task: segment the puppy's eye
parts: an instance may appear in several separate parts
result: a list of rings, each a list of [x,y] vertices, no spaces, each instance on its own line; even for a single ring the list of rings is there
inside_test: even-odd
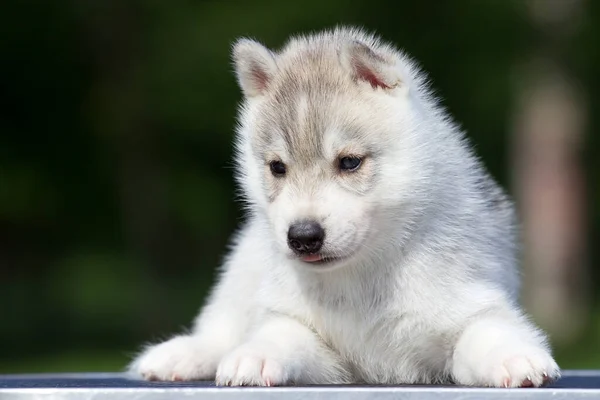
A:
[[[280,161],[271,161],[270,164],[270,168],[273,175],[277,177],[281,177],[285,175],[286,173],[286,167],[284,163]]]
[[[350,172],[356,171],[361,165],[362,163],[362,159],[358,157],[354,156],[349,156],[341,158],[340,157],[339,164],[339,168],[341,171]]]

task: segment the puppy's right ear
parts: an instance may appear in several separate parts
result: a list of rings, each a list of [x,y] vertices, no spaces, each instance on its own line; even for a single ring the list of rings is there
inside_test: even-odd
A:
[[[274,56],[272,52],[261,44],[253,40],[244,38],[239,40],[234,44],[232,55],[239,85],[246,97],[254,97],[263,94],[271,82],[277,69]]]

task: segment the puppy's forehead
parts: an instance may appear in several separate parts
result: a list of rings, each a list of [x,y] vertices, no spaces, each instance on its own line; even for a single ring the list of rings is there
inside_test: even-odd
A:
[[[297,162],[309,162],[314,161],[316,157],[322,157],[325,152],[325,135],[333,130],[340,131],[350,134],[356,130],[350,128],[353,122],[350,110],[346,107],[341,106],[349,97],[353,96],[352,89],[341,79],[326,68],[316,66],[312,71],[298,71],[283,71],[282,75],[262,106],[259,118],[260,122],[256,134],[263,150],[267,150],[277,143],[281,143],[286,153]]]

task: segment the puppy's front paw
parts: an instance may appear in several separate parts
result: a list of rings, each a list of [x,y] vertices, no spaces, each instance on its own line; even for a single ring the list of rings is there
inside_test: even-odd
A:
[[[469,360],[455,359],[455,376],[461,384],[497,387],[539,387],[560,378],[560,369],[550,354],[545,349],[530,345],[512,346],[507,344],[497,346],[477,360],[473,357]]]
[[[289,373],[286,369],[271,351],[266,350],[250,345],[243,345],[235,350],[224,358],[218,367],[216,375],[216,384],[220,386],[276,386],[289,384]]]
[[[149,348],[140,355],[129,367],[129,373],[135,377],[139,377],[149,380],[174,381],[181,381],[205,379],[213,379],[219,359],[218,355],[208,347],[200,345],[197,338],[190,336],[179,336]]]

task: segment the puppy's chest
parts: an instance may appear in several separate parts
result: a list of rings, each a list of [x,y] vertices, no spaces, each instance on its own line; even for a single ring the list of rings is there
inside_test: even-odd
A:
[[[376,354],[386,352],[390,346],[390,338],[398,336],[398,329],[402,332],[402,310],[394,307],[394,311],[390,312],[390,304],[394,299],[376,298],[377,294],[370,290],[366,293],[357,288],[353,290],[334,290],[340,288],[328,288],[331,290],[324,290],[319,286],[320,290],[310,291],[303,291],[305,302],[305,319],[322,339],[342,356],[348,359],[361,359],[366,354]]]
[[[343,357],[348,360],[364,362],[368,359],[377,360],[382,363],[391,352],[402,352],[403,341],[398,339],[402,338],[403,326],[400,316],[384,315],[382,311],[374,310],[362,312],[349,308],[342,307],[338,308],[325,308],[313,305],[310,316],[313,328],[325,342]],[[410,331],[407,326],[406,332]]]
[[[367,383],[387,383],[392,384],[415,381],[415,374],[420,374],[424,360],[430,361],[431,373],[443,370],[443,363],[438,362],[446,352],[444,344],[439,342],[430,330],[423,330],[417,318],[394,313],[360,313],[350,310],[319,310],[313,308],[312,317],[313,329],[344,361],[352,370],[357,380]]]
[[[314,305],[310,307],[308,317],[312,326],[316,331],[330,346],[339,351],[356,352],[355,348],[364,351],[365,340],[369,340],[367,344],[376,343],[374,336],[379,336],[378,321],[374,316],[356,312],[356,310],[341,307],[337,308],[328,308]],[[362,343],[364,346],[356,346],[357,343]]]
[[[417,312],[405,310],[402,306],[402,301],[384,288],[373,290],[365,285],[361,287],[329,286],[300,284],[296,281],[287,281],[285,286],[281,281],[264,292],[271,294],[264,298],[274,310],[297,319],[307,325],[353,369],[358,378],[366,382],[387,381],[387,375],[397,377],[399,369],[403,371],[414,370],[423,355],[423,345],[429,346],[430,341],[423,339],[432,333],[423,332],[423,324]],[[276,297],[282,301],[274,302],[272,295],[275,291],[281,295]]]

